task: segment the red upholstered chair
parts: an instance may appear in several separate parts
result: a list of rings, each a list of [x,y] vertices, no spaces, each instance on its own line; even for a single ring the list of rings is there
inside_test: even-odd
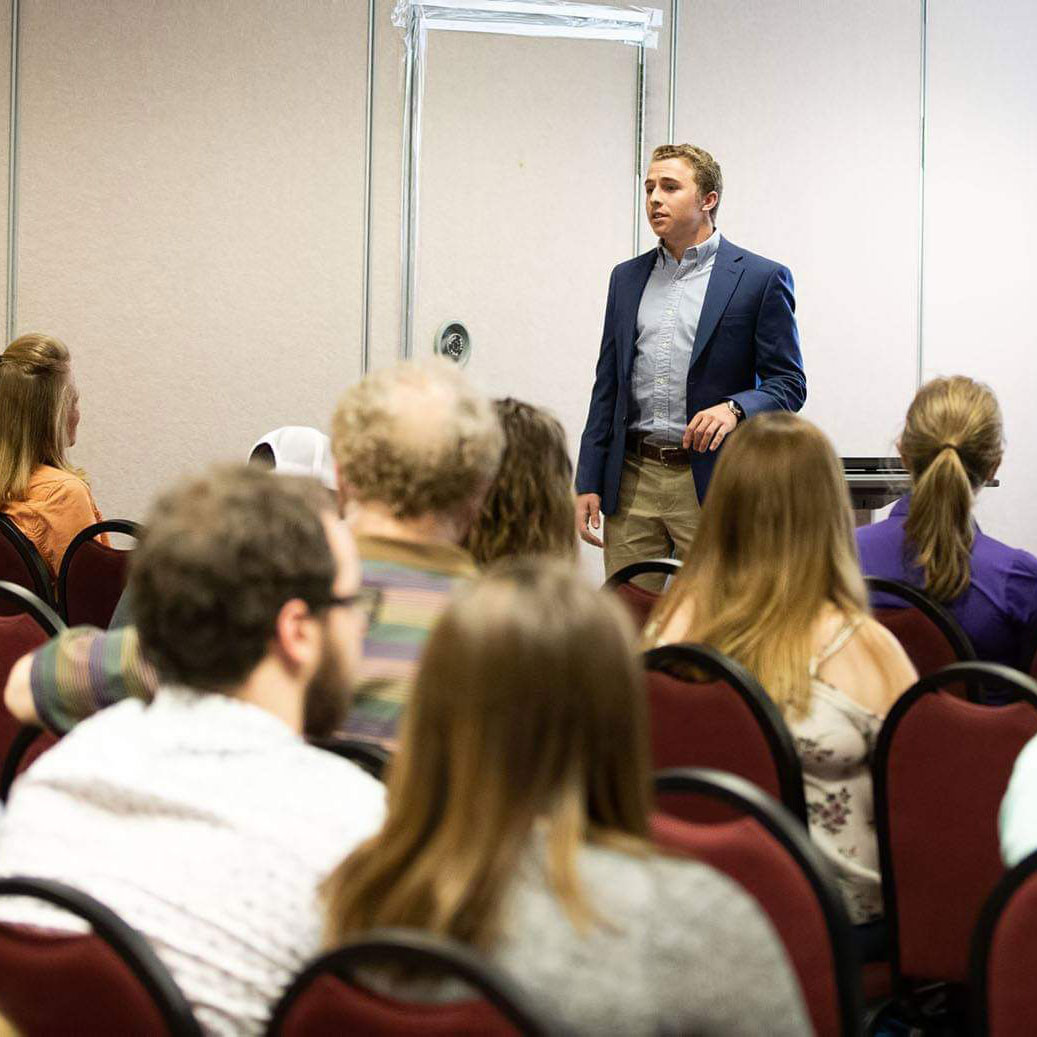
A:
[[[26,537],[9,516],[0,513],[0,581],[12,583],[30,590],[50,607],[54,607],[55,601],[52,579],[45,563],[32,542]],[[0,602],[0,615],[11,614],[11,610],[5,602]],[[13,611],[21,611],[16,606]]]
[[[57,598],[59,613],[69,626],[86,624],[106,629],[127,581],[131,551],[110,547],[94,539],[101,534],[112,532],[139,538],[140,528],[137,523],[126,520],[106,520],[83,529],[71,541],[62,559],[57,581]]]
[[[970,983],[974,993],[972,1001],[974,1033],[991,1037],[1031,1037],[1037,1030],[1037,853],[1032,853],[1003,876],[983,908],[973,936],[970,959]]]
[[[376,931],[316,959],[295,980],[275,1007],[267,1033],[272,1037],[337,1037],[348,1032],[369,1037],[454,1037],[534,1035],[560,1033],[561,1028],[502,972],[471,950],[447,939],[406,929],[385,929]],[[471,1000],[426,1004],[398,1000],[370,991],[355,980],[356,971],[388,965],[430,970],[462,980],[480,994]]]
[[[861,1032],[863,1011],[857,955],[850,921],[829,863],[824,860],[802,826],[781,805],[749,782],[736,776],[706,769],[660,771],[655,782],[657,793],[672,798],[719,800],[737,813],[735,819],[714,823],[687,822],[659,812],[652,817],[652,832],[655,843],[668,851],[686,854],[704,862],[736,880],[754,897],[769,917],[785,947],[818,1037],[854,1035]]]
[[[903,582],[868,576],[865,580],[870,595],[884,600],[892,597],[904,602],[904,606],[873,605],[874,618],[884,625],[899,641],[921,677],[925,677],[947,665],[976,659],[976,655],[969,639],[955,618],[941,605],[920,589]]]
[[[1014,670],[996,663],[957,663],[917,682],[894,705],[879,731],[874,762],[876,819],[886,915],[889,924],[894,993],[908,1019],[917,1000],[912,996],[928,983],[966,984],[969,970],[969,944],[981,907],[1003,874],[997,826],[998,811],[1014,762],[1023,746],[1037,733],[1037,682]],[[1000,685],[1016,698],[999,706],[968,702],[943,690],[949,684],[965,680],[981,681],[986,686]],[[960,998],[963,990],[952,988],[949,995]]]
[[[658,593],[643,588],[631,582],[637,576],[655,573],[671,576],[678,573],[683,563],[675,559],[655,559],[632,563],[620,569],[609,578],[603,586],[617,594],[628,608],[638,628],[643,629],[652,610],[660,597]]]
[[[93,932],[71,933],[0,922],[0,1013],[19,1033],[34,1037],[54,1037],[73,1033],[80,1037],[118,1034],[122,1037],[201,1037],[201,1030],[183,994],[146,940],[104,905],[80,891],[53,881],[19,877],[0,880],[0,898],[27,896],[53,904],[87,921]]]
[[[705,767],[730,772],[747,779],[784,804],[805,825],[807,816],[801,766],[792,737],[775,705],[758,682],[742,665],[706,645],[680,644],[653,649],[643,655],[649,704],[652,765],[656,770],[678,767]],[[689,820],[715,820],[725,815],[709,802],[682,797],[665,808]],[[705,816],[687,814],[692,807],[709,811]]]
[[[43,644],[63,629],[64,625],[52,609],[32,592],[16,584],[0,580],[0,696],[13,665],[20,657]],[[6,708],[0,698],[0,761],[5,761],[22,725]]]

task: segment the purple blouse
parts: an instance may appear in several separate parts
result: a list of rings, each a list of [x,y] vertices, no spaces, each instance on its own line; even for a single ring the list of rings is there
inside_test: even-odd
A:
[[[972,549],[970,585],[960,597],[945,605],[968,635],[979,659],[1019,666],[1023,635],[1029,625],[1037,621],[1037,557],[1024,550],[1012,548],[982,533],[977,525]],[[909,544],[905,547],[904,523],[907,517],[910,497],[903,497],[895,504],[888,519],[857,529],[857,541],[862,569],[866,575],[899,580],[920,587],[924,582],[921,570],[914,562],[914,552]]]

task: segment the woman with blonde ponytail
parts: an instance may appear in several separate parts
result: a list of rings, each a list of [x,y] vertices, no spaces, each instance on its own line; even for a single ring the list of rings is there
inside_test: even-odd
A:
[[[970,637],[980,659],[1018,665],[1023,633],[1037,618],[1037,558],[1025,551],[1011,548],[980,532],[972,513],[976,492],[997,472],[1003,453],[1002,413],[991,389],[962,375],[931,380],[919,390],[908,411],[898,449],[912,480],[912,494],[897,502],[887,520],[858,530],[857,536],[862,568],[870,575],[902,580],[923,588],[952,612]]]
[[[854,549],[852,510],[842,468],[830,442],[818,428],[791,413],[767,413],[752,418],[731,434],[714,472],[696,536],[682,570],[660,602],[645,631],[645,647],[678,642],[705,642],[753,671],[780,710],[792,734],[802,762],[810,833],[835,870],[866,958],[880,957],[883,949],[882,903],[870,764],[875,736],[891,704],[918,676],[896,639],[869,615],[866,592]]]
[[[35,545],[55,580],[63,554],[77,532],[101,518],[82,471],[72,466],[66,451],[75,443],[79,419],[79,399],[67,346],[53,337],[32,333],[14,340],[0,356],[0,507]]]

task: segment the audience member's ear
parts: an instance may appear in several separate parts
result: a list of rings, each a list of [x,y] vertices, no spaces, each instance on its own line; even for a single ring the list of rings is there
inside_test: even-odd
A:
[[[313,671],[319,662],[321,649],[321,637],[318,624],[313,621],[313,614],[307,604],[299,599],[291,599],[282,606],[277,616],[275,626],[274,647],[275,653],[290,671]]]

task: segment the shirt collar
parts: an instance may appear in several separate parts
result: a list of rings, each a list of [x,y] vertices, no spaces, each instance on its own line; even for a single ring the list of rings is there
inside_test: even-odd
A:
[[[720,240],[719,228],[714,230],[710,237],[696,246],[689,247],[684,253],[682,262],[689,262],[692,267],[701,265],[716,254]],[[658,238],[657,254],[663,261],[664,266],[671,261],[675,261],[671,253],[666,249],[663,238]]]
[[[895,517],[906,519],[909,511],[912,494],[908,493],[896,501],[890,513],[891,518]],[[980,526],[973,515],[971,522],[973,531],[977,534],[981,533]]]

